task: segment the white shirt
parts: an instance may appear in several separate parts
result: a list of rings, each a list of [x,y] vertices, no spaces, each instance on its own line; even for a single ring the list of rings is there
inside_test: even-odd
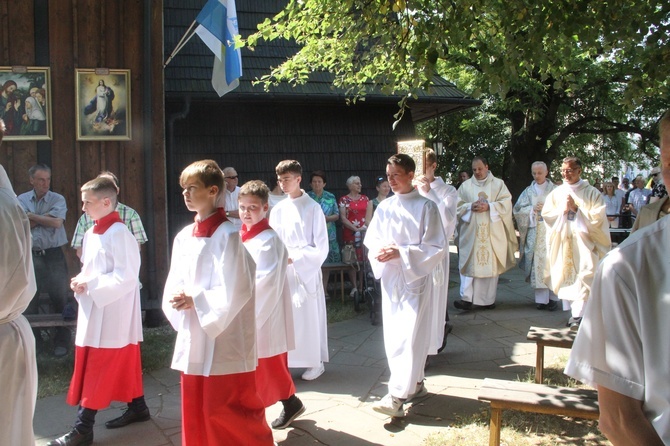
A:
[[[667,375],[670,368],[670,351],[666,342],[670,337],[670,268],[670,219],[664,218],[654,224],[635,232],[603,259],[597,270],[583,319],[566,368],[565,373],[592,386],[602,385],[614,391],[643,402],[643,411],[665,444],[670,444],[670,381]]]

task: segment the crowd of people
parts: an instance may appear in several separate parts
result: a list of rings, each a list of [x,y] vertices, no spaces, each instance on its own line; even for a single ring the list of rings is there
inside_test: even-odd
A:
[[[238,173],[232,166],[221,169],[213,159],[193,162],[179,177],[184,203],[195,219],[175,236],[162,304],[164,314],[177,335],[171,367],[181,373],[182,444],[274,444],[272,429],[284,429],[305,411],[289,369],[303,369],[302,380],[319,379],[329,359],[326,310],[328,279],[322,275],[322,264],[341,261],[348,249],[357,263],[367,263],[381,290],[384,345],[390,372],[387,395],[372,405],[373,410],[394,417],[404,417],[404,404],[427,394],[423,374],[429,357],[443,350],[451,327],[447,302],[449,282],[449,241],[453,236],[458,252],[461,297],[452,304],[459,311],[494,310],[499,276],[518,264],[534,292],[536,309],[572,311],[566,325],[579,331],[566,372],[597,387],[601,401],[602,429],[615,443],[618,435],[634,444],[659,444],[670,441],[669,402],[662,373],[668,359],[667,349],[657,348],[669,315],[667,274],[658,266],[667,263],[668,193],[651,203],[642,178],[635,178],[631,192],[620,192],[616,181],[604,183],[602,192],[584,180],[581,160],[567,156],[561,163],[561,184],[550,181],[546,164],[539,161],[530,166],[533,180],[514,203],[505,183],[491,173],[486,159],[477,155],[472,161],[472,176],[462,171],[456,188],[437,176],[437,155],[428,149],[421,174],[411,156],[396,153],[386,161],[386,175],[375,179],[376,198],[363,195],[361,177],[352,176],[345,182],[350,192],[338,199],[326,190],[326,172],[311,172],[309,193],[301,188],[303,169],[297,160],[281,160],[271,181],[250,180],[240,187]],[[81,261],[81,272],[68,282],[62,248],[67,242],[63,224],[67,213],[64,197],[50,190],[51,170],[40,163],[28,171],[33,189],[17,197],[0,165],[0,215],[3,231],[0,276],[5,297],[0,308],[1,373],[14,384],[1,393],[12,404],[0,410],[0,425],[15,445],[33,444],[32,421],[36,392],[35,337],[22,313],[36,312],[41,292],[49,293],[51,307],[65,315],[70,304],[78,306],[74,369],[66,402],[79,407],[72,431],[50,442],[50,446],[91,445],[96,412],[116,400],[129,404],[121,416],[105,423],[110,430],[150,419],[141,381],[140,246],[148,240],[136,211],[118,202],[119,180],[112,172],[103,172],[81,187],[82,214],[71,243]],[[625,203],[635,219],[634,234],[613,252],[609,229],[618,228]],[[661,166],[657,171],[670,181],[670,113],[661,120]],[[70,350],[71,332],[63,327],[56,331],[54,355],[61,356]],[[279,417],[268,426],[264,409],[280,401],[284,407]],[[352,300],[360,299],[362,277],[351,269]],[[646,264],[654,280],[641,279],[637,270]]]

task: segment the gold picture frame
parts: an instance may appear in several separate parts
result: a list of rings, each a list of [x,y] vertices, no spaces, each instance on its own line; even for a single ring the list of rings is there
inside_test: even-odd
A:
[[[402,153],[411,156],[415,162],[416,166],[415,172],[418,174],[425,174],[426,158],[426,149],[424,140],[413,140],[409,141],[399,141],[397,144],[398,153]]]
[[[75,77],[76,99],[76,114],[77,140],[131,140],[131,93],[130,69],[76,69]]]
[[[0,68],[0,117],[4,120],[6,128],[4,139],[8,141],[52,140],[52,129],[50,71],[49,67],[4,66]]]

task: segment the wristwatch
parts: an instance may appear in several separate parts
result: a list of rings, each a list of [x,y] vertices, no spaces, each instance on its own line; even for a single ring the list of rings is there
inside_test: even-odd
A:
[[[226,217],[229,217],[230,216],[230,212],[228,211],[225,212]]]

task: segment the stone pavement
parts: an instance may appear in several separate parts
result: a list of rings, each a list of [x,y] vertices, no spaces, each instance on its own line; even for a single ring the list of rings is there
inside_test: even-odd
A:
[[[498,288],[497,307],[493,310],[464,312],[454,309],[451,303],[458,298],[458,287],[453,285],[449,292],[450,315],[454,328],[445,351],[431,359],[426,375],[427,396],[409,406],[407,415],[401,422],[372,411],[371,404],[386,394],[386,384],[389,374],[384,353],[382,327],[371,326],[367,314],[329,326],[330,362],[326,364],[326,373],[315,381],[307,382],[300,379],[301,370],[293,370],[298,394],[306,406],[306,412],[286,430],[274,431],[274,440],[282,446],[325,445],[365,446],[370,445],[421,445],[428,436],[446,428],[458,417],[478,412],[487,406],[477,400],[479,386],[485,377],[512,380],[532,374],[535,362],[535,345],[525,340],[529,326],[563,327],[570,313],[561,311],[551,312],[536,310],[532,291],[524,281],[521,270],[516,268],[501,276]],[[123,403],[98,413],[94,435],[96,445],[135,445],[150,446],[181,445],[179,374],[167,368],[144,375],[145,395],[152,414],[152,420],[113,430],[106,429],[103,423],[121,414]],[[38,400],[34,424],[38,446],[68,431],[75,418],[76,408],[65,404],[65,394]],[[567,349],[546,348],[545,363],[550,364],[553,358],[568,355]],[[281,403],[267,409],[268,422],[276,418],[281,410]],[[457,283],[456,254],[451,252],[451,280]]]

